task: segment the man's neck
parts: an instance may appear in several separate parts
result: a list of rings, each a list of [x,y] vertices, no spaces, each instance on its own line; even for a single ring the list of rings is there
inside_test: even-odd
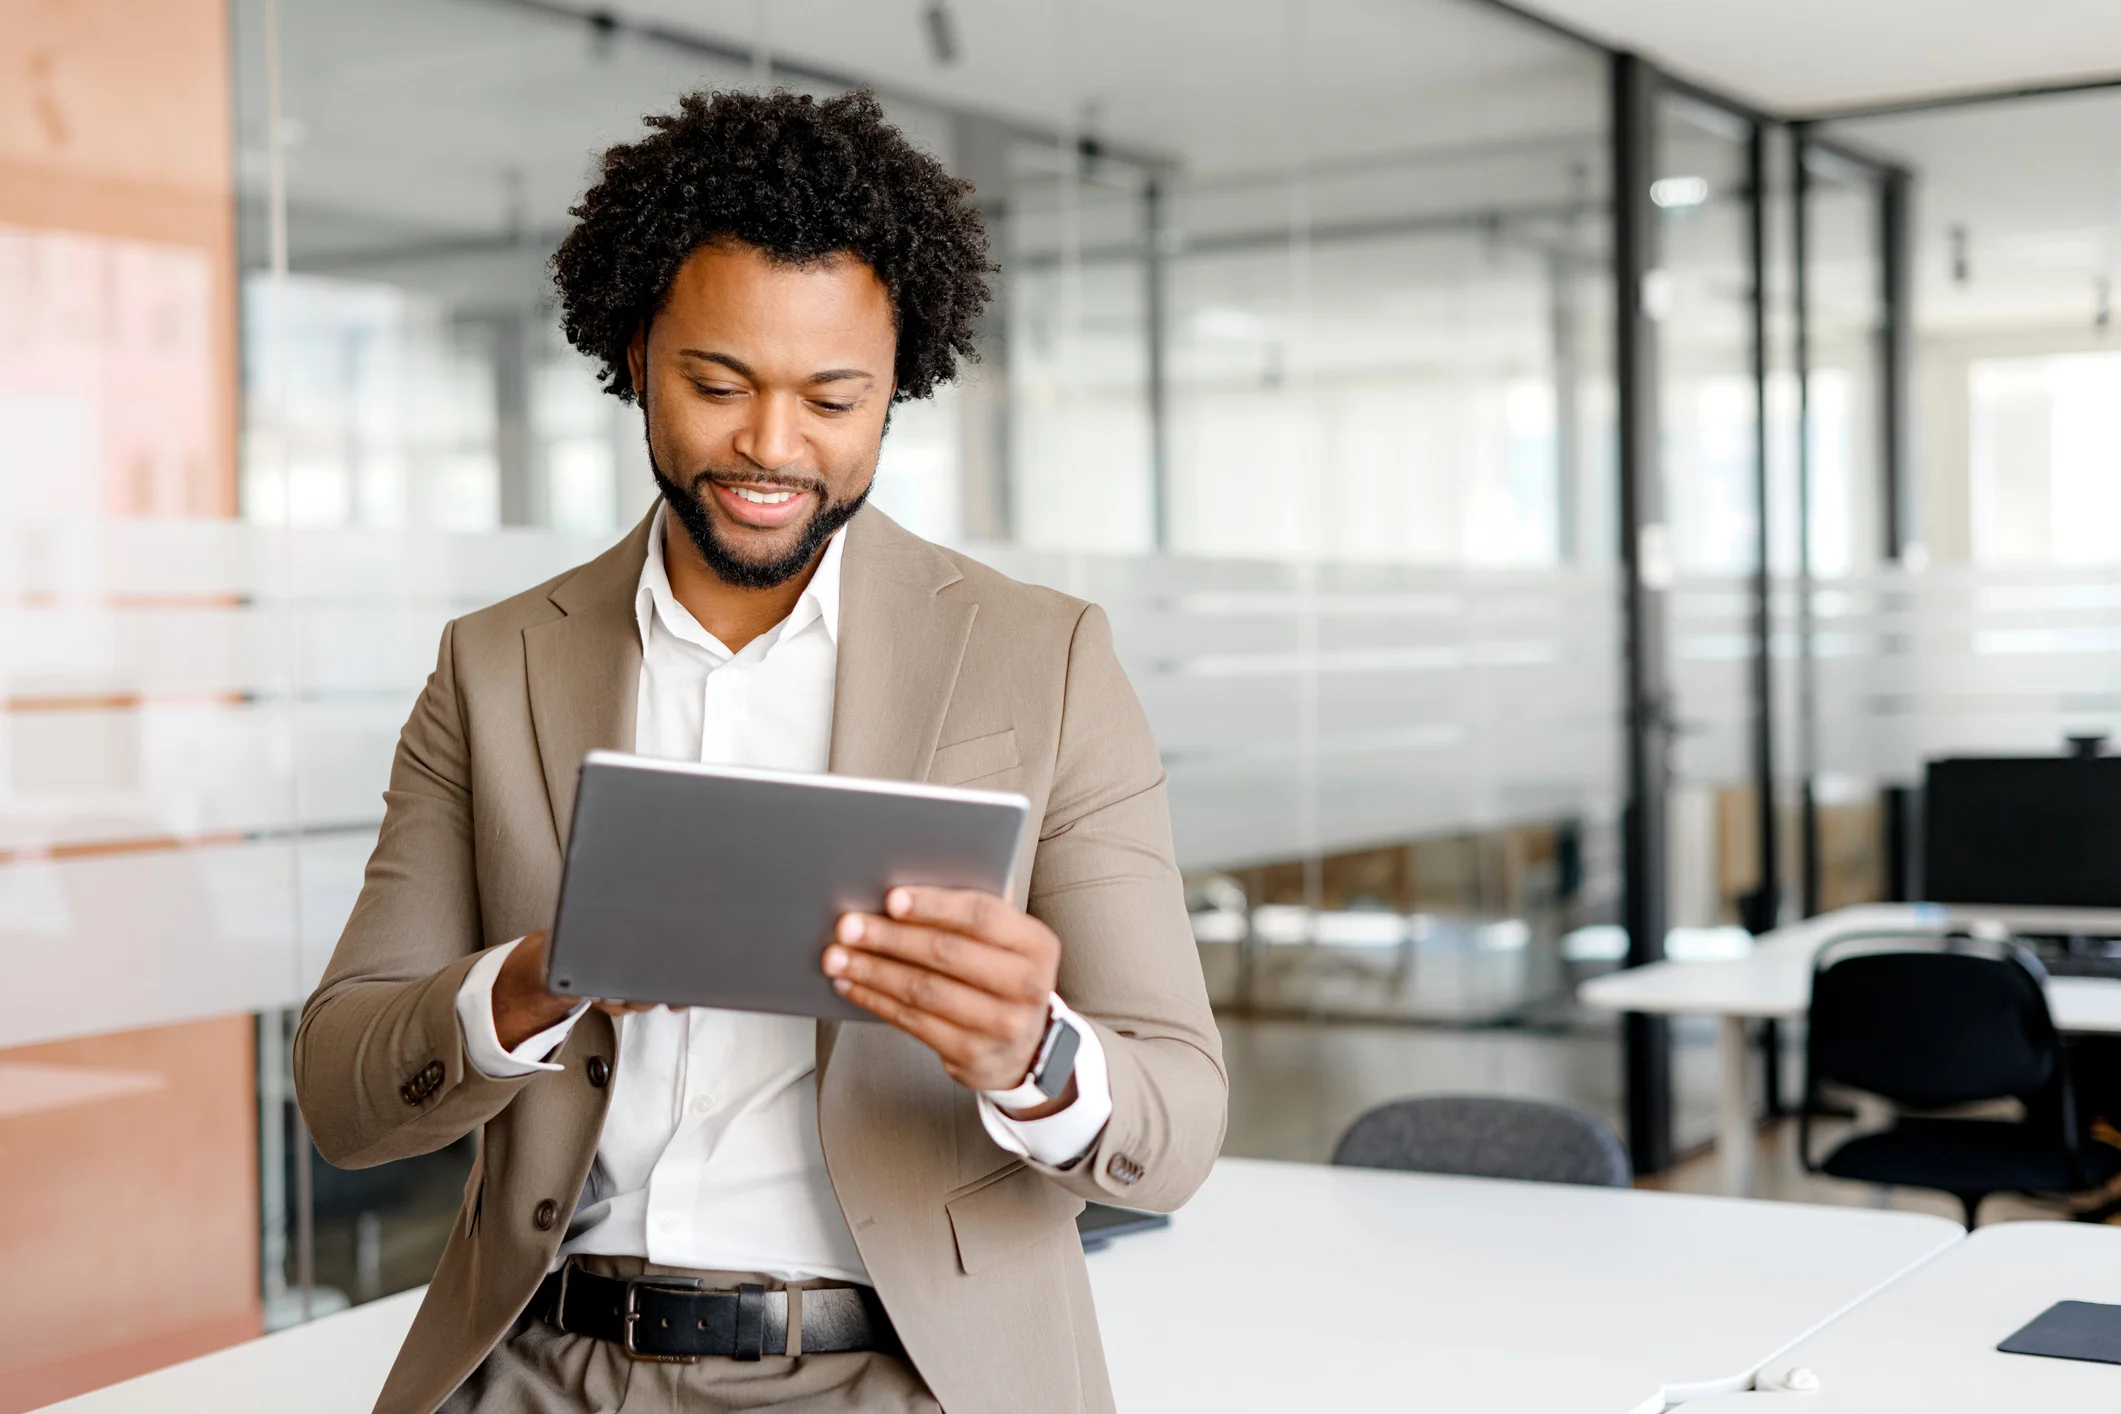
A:
[[[731,585],[710,569],[697,547],[668,514],[659,519],[665,568],[673,595],[705,631],[734,653],[785,619],[792,611],[817,570],[823,551],[801,572],[773,588],[755,589]]]

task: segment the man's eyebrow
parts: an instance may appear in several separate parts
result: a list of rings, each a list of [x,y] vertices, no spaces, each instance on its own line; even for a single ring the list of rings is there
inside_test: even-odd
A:
[[[677,350],[679,356],[719,365],[743,377],[753,377],[752,367],[732,355],[691,348]],[[866,370],[851,368],[826,369],[811,375],[807,381],[809,385],[848,381],[875,381],[876,375]]]
[[[754,371],[746,364],[732,355],[689,348],[678,349],[678,357],[687,357],[725,367],[743,377],[751,377]]]

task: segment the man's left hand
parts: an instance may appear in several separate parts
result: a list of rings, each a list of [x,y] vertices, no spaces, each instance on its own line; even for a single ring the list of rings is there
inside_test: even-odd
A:
[[[951,1077],[974,1090],[1008,1090],[1025,1081],[1049,1021],[1049,999],[1055,987],[1061,944],[1049,927],[1001,898],[980,891],[904,885],[887,894],[885,915],[843,914],[822,960],[839,993],[931,1047]],[[1075,1094],[1073,1082],[1056,1100],[1013,1116],[1031,1120],[1066,1108]]]

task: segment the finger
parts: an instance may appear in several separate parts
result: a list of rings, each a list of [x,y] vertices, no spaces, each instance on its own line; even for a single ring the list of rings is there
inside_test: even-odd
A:
[[[929,970],[891,959],[851,950],[836,980],[853,982],[890,996],[912,1008],[939,1017],[962,1029],[1007,1042],[1021,1042],[1032,1012],[1027,1002],[1006,1000]]]
[[[976,890],[910,885],[890,889],[885,900],[885,915],[900,922],[929,925],[975,936],[998,945],[1026,951],[1038,950],[1053,935],[1044,925],[995,895]]]
[[[952,1073],[971,1067],[992,1043],[984,1038],[976,1038],[944,1018],[912,1007],[897,997],[842,977],[834,982],[835,988],[842,996],[869,1011],[883,1021],[921,1041],[935,1051]]]
[[[841,947],[827,949],[825,963],[827,975],[837,975],[836,964],[853,951],[891,957],[931,970],[997,996],[1027,1001],[1042,998],[1052,990],[1050,972],[1038,958],[967,935],[929,927],[911,926],[868,915],[844,915],[836,932]]]
[[[899,1030],[919,1040],[937,1054],[946,1075],[972,1089],[1003,1089],[1019,1082],[1028,1062],[1015,1055],[1015,1048],[1007,1047],[991,1038],[963,1030],[940,1017],[911,1008],[887,994],[841,978],[835,985],[840,993]]]

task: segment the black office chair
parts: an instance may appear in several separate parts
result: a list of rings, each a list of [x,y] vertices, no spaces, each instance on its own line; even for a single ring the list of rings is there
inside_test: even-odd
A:
[[[1557,1105],[1498,1097],[1432,1096],[1393,1101],[1362,1114],[1344,1133],[1332,1154],[1332,1164],[1426,1173],[1617,1187],[1629,1187],[1633,1176],[1626,1151],[1610,1127],[1596,1117]]]
[[[1816,958],[1812,985],[1805,1094],[1799,1122],[1799,1154],[1806,1171],[1857,1181],[1947,1192],[1961,1200],[1968,1229],[1975,1227],[1980,1201],[1991,1193],[2062,1194],[2094,1189],[2121,1171],[2121,1151],[2082,1141],[2073,1098],[2067,1057],[2049,1014],[2039,962],[2017,944],[1861,936],[1831,942]],[[2013,1097],[2025,1107],[2020,1121],[1912,1114],[1883,1131],[1849,1138],[1816,1164],[1811,1157],[1810,1120],[1829,1084],[1878,1095],[1904,1110],[1933,1111]]]

